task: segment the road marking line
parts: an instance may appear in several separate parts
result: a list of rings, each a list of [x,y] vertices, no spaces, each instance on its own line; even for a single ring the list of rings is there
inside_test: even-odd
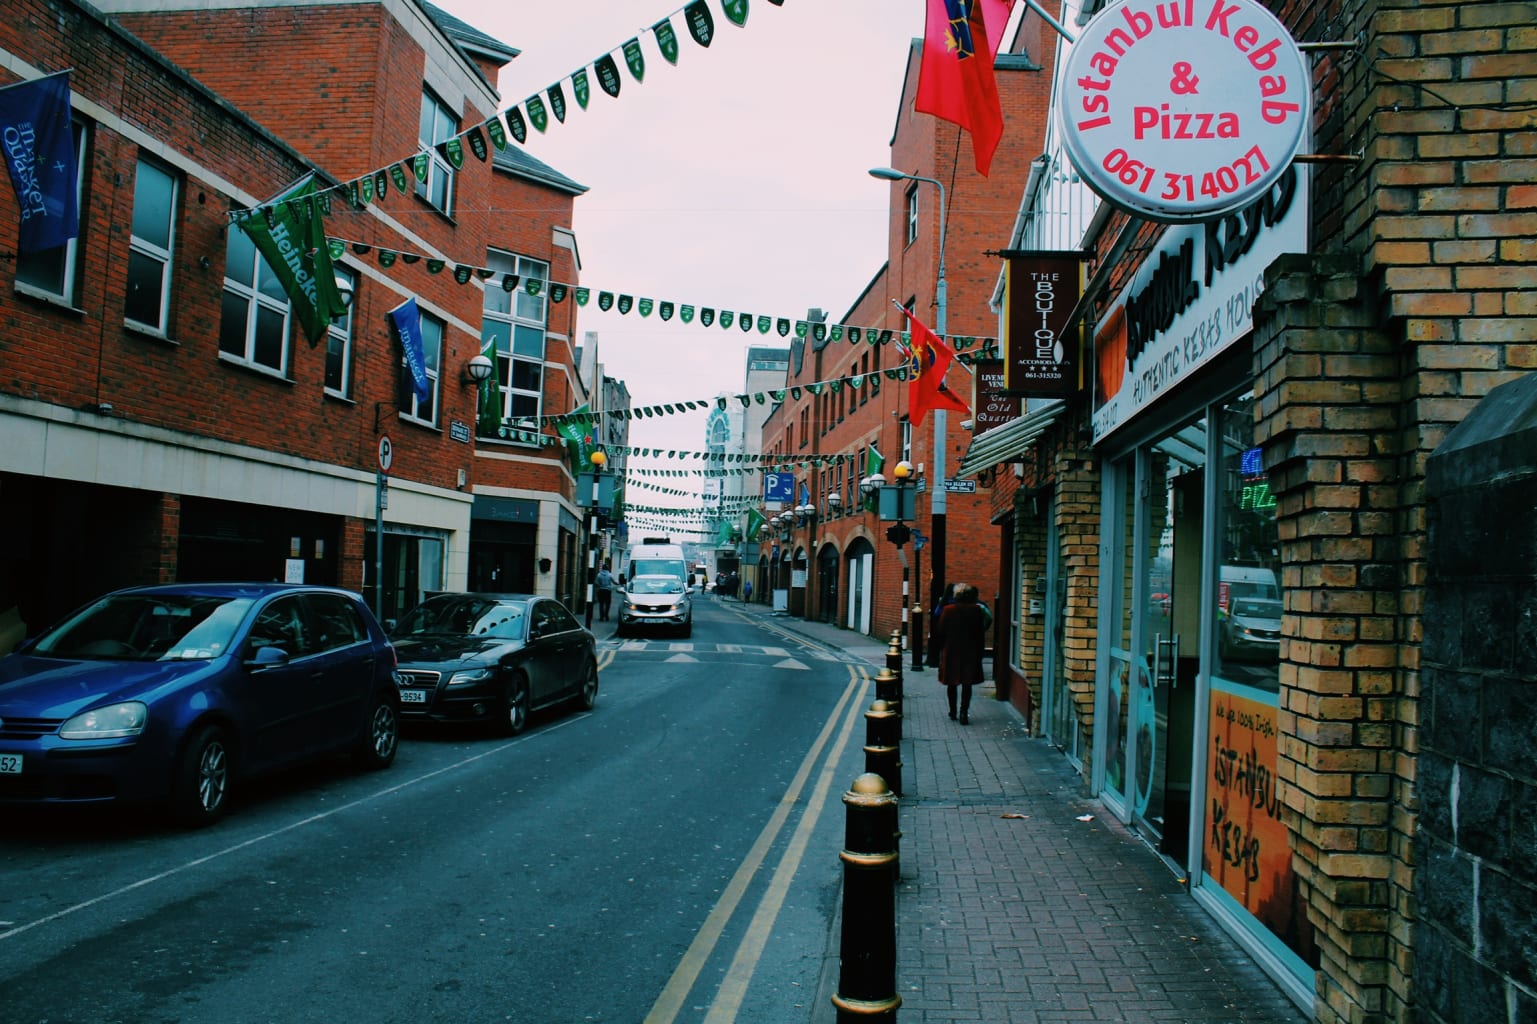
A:
[[[732,1024],[740,1010],[752,977],[809,843],[810,839],[832,787],[834,773],[851,737],[855,723],[862,713],[857,703],[851,705],[836,744],[824,762],[820,778],[753,917],[703,1024]],[[861,684],[864,673],[849,665],[851,685]]]
[[[671,1024],[681,1012],[689,994],[718,942],[723,931],[745,894],[746,888],[759,869],[780,832],[823,749],[831,736],[837,723],[862,685],[851,670],[851,679],[796,773],[780,802],[701,927],[642,1024]]]

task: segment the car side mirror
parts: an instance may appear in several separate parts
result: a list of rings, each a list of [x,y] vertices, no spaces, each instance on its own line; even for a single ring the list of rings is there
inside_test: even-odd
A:
[[[246,666],[255,669],[259,669],[288,664],[291,659],[288,651],[280,647],[272,646],[265,646],[260,648],[244,662]]]

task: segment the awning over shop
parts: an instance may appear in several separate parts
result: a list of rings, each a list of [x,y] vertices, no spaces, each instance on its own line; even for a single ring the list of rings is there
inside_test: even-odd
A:
[[[1041,403],[1019,418],[975,437],[962,459],[956,475],[964,477],[977,474],[1005,462],[1018,461],[1028,452],[1037,440],[1065,411],[1066,402],[1059,398]]]

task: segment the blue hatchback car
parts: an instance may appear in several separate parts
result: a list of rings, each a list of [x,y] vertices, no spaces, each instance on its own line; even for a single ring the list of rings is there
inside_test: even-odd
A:
[[[394,648],[361,598],[346,590],[304,585],[209,583],[130,588],[105,595],[0,659],[0,804],[82,804],[147,801],[162,804],[184,825],[211,824],[225,813],[232,783],[299,762],[345,753],[364,769],[383,769],[393,762],[398,745],[399,697]]]

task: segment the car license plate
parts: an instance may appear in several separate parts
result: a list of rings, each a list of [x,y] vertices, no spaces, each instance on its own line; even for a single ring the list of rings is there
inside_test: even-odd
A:
[[[11,754],[0,754],[0,774],[18,774],[22,773],[23,767],[23,756]]]
[[[427,692],[423,690],[403,689],[400,693],[400,699],[403,704],[425,704],[427,701]]]

